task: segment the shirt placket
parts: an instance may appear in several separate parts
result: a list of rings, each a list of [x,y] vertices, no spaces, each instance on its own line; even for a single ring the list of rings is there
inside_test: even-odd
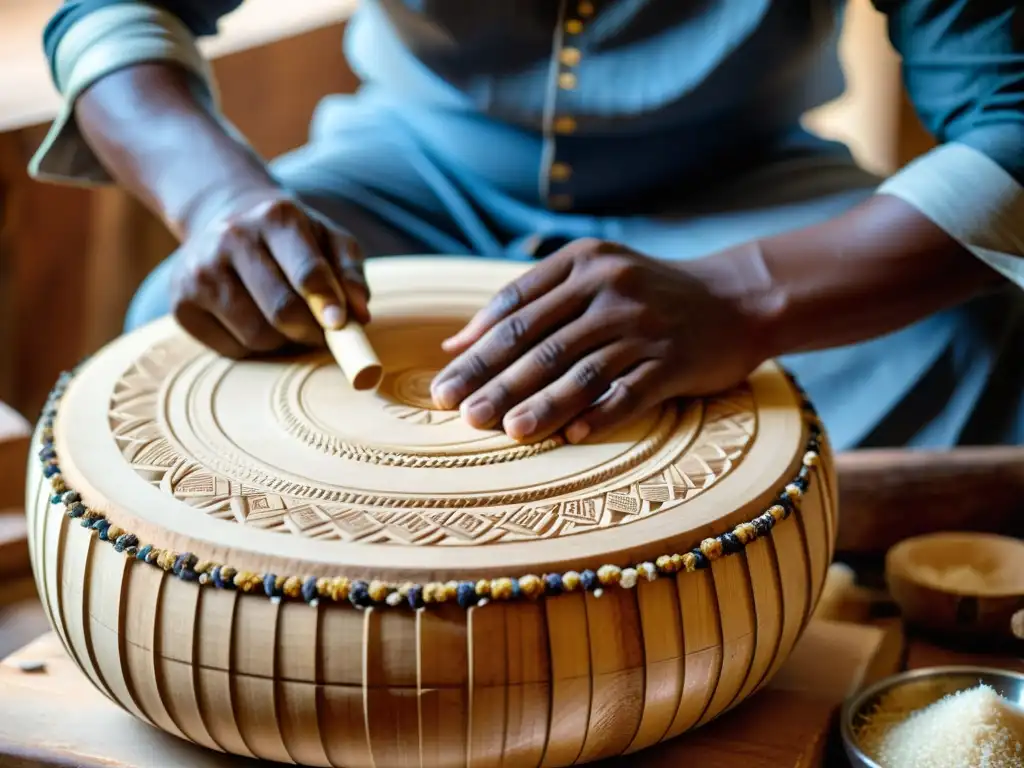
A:
[[[564,107],[563,95],[579,86],[579,69],[583,56],[578,39],[584,30],[587,22],[594,14],[594,4],[589,0],[560,0],[558,26],[553,37],[551,79],[543,123],[544,149],[540,172],[540,191],[542,200],[550,210],[566,211],[572,209],[574,202],[572,188],[573,168],[562,150],[559,140],[577,133],[576,117]]]

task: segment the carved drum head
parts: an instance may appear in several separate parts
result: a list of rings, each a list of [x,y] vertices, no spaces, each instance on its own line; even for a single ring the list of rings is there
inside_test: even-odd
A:
[[[338,569],[375,578],[468,578],[565,562],[600,563],[615,553],[640,557],[674,543],[692,544],[706,531],[723,527],[789,470],[803,432],[794,392],[774,365],[763,366],[744,386],[714,398],[664,404],[596,444],[570,447],[557,438],[525,446],[499,432],[472,429],[454,412],[435,410],[428,391],[431,378],[448,360],[439,345],[524,266],[467,259],[405,258],[370,262],[374,322],[366,329],[386,372],[377,391],[355,392],[327,352],[235,363],[214,355],[182,332],[171,319],[162,320],[109,346],[76,377],[65,398],[57,435],[64,475],[113,521],[172,547],[243,563],[255,570],[277,568],[328,574]]]

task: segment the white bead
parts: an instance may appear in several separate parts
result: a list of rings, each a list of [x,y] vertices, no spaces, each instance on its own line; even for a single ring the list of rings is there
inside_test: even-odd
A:
[[[817,465],[819,461],[819,454],[813,451],[809,451],[805,453],[803,459],[803,463],[805,466],[812,467]]]
[[[794,484],[788,484],[785,489],[786,494],[792,499],[798,499],[802,496],[802,492],[799,487]]]
[[[477,607],[482,607],[488,604],[489,604],[490,600],[488,598],[484,597],[479,600],[477,604]]]
[[[595,598],[600,598],[604,593],[603,589],[602,588],[598,588],[594,590],[593,594]]]
[[[621,571],[620,585],[623,587],[628,589],[636,586],[638,574],[636,570],[632,568],[626,568]]]
[[[652,582],[657,579],[657,568],[653,563],[645,562],[638,566],[638,571],[647,581]]]
[[[398,591],[389,593],[385,599],[385,601],[389,606],[394,607],[400,606],[403,600],[401,595]]]
[[[319,603],[319,598],[314,598],[313,600],[309,601],[309,606],[314,608],[318,607]]]
[[[270,598],[270,602],[275,605],[280,603],[281,601],[281,597],[279,596],[273,596]]]

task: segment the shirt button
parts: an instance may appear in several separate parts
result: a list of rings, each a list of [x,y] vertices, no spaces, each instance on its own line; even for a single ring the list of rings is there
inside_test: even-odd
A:
[[[594,4],[588,0],[581,0],[577,7],[578,13],[584,17],[589,17],[593,15],[594,11]]]
[[[559,75],[558,79],[559,87],[565,90],[571,90],[575,88],[578,82],[577,77],[574,73],[568,72],[564,72]]]
[[[556,162],[552,164],[550,171],[550,176],[553,181],[560,182],[568,181],[572,174],[572,169],[570,165],[564,162]]]
[[[581,57],[581,53],[578,48],[566,47],[560,53],[560,59],[563,64],[567,66],[575,66],[579,64]]]
[[[571,134],[575,132],[577,127],[575,119],[570,116],[562,116],[555,119],[554,124],[555,131],[560,134]]]
[[[566,22],[565,29],[568,35],[577,35],[581,33],[583,29],[583,24],[581,20],[577,19],[571,19]]]
[[[573,199],[571,195],[565,194],[557,194],[551,196],[549,199],[549,205],[552,209],[559,210],[567,210],[571,208],[573,204]]]

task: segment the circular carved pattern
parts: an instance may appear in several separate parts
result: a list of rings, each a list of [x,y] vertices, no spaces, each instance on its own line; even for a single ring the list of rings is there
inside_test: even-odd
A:
[[[668,403],[608,445],[562,448],[557,461],[545,455],[562,445],[557,439],[523,447],[499,433],[473,431],[452,413],[433,410],[429,397],[430,367],[396,367],[376,394],[341,396],[337,370],[328,360],[238,364],[212,356],[186,337],[176,336],[154,346],[125,372],[112,394],[109,413],[111,433],[125,459],[138,475],[190,507],[219,519],[312,538],[395,544],[463,545],[566,536],[627,523],[680,506],[726,476],[747,452],[757,427],[752,394],[746,385],[719,397],[685,404]],[[490,467],[518,462],[511,474],[516,487],[495,485]],[[461,488],[481,486],[478,493],[443,487],[450,477],[463,477]],[[272,420],[270,432],[252,428],[246,421]],[[444,473],[417,474],[444,468]]]
[[[456,468],[504,463],[538,455],[564,444],[564,439],[558,435],[530,445],[507,444],[474,453],[440,454],[429,444],[420,449],[405,444],[401,449],[385,449],[344,439],[332,433],[330,427],[319,421],[303,403],[302,391],[308,379],[320,369],[332,366],[333,361],[322,361],[312,365],[295,365],[282,376],[275,388],[273,400],[276,418],[289,436],[331,455],[355,461],[370,462],[388,466],[416,468]],[[383,412],[399,420],[418,425],[442,425],[459,420],[458,411],[432,410],[413,404],[414,399],[423,397],[415,385],[426,377],[427,396],[429,400],[429,384],[432,374],[412,369],[402,391],[401,374],[393,378],[386,374],[378,391],[385,402],[377,404]],[[484,442],[487,438],[481,437],[464,443]],[[405,400],[401,393],[409,395]]]

